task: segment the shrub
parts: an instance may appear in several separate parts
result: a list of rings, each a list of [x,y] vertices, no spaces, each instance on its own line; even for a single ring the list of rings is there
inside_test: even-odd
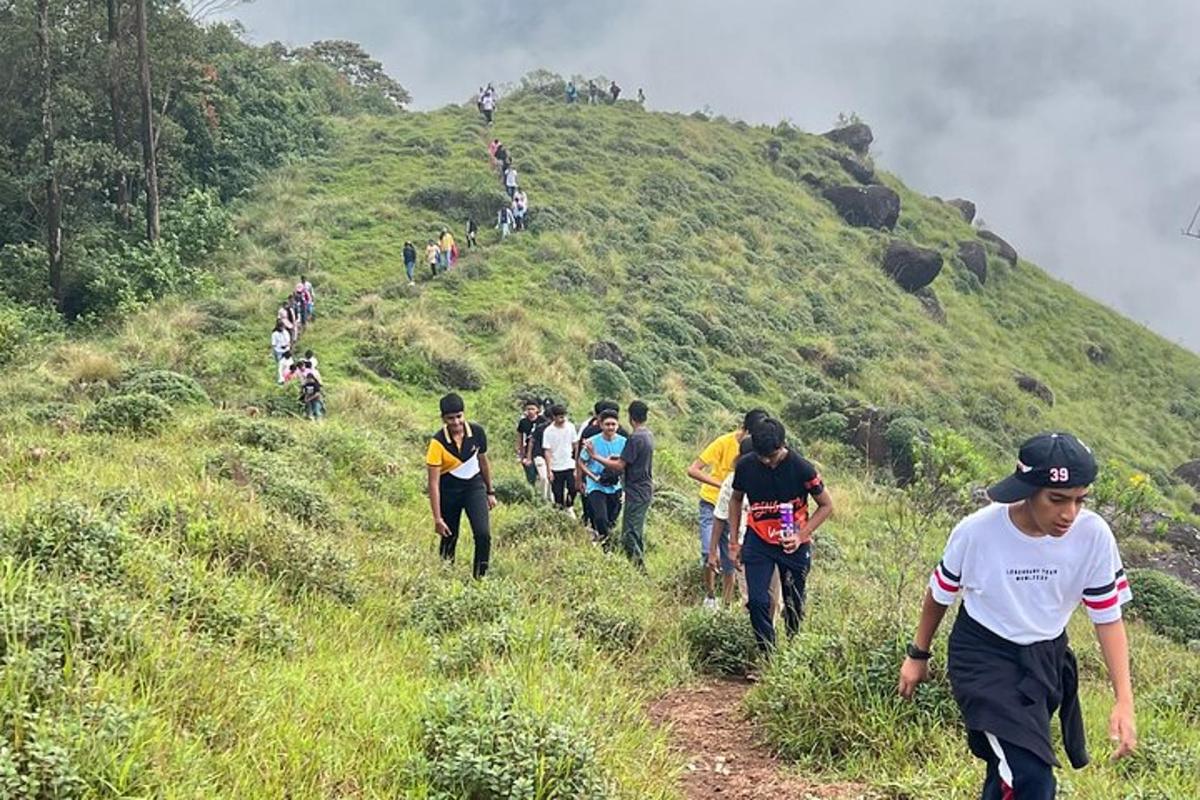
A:
[[[0,298],[0,364],[8,363],[32,346],[51,337],[60,327],[60,319],[46,307],[25,307],[13,305]],[[0,264],[0,271],[4,266]]]
[[[570,539],[577,538],[579,534],[579,526],[564,515],[553,513],[543,504],[538,503],[530,508],[522,509],[520,513],[506,517],[496,529],[496,538],[499,543],[511,544],[525,541],[532,538]]]
[[[782,412],[783,421],[790,425],[798,427],[824,414],[833,412],[840,413],[844,410],[844,404],[837,396],[804,386],[800,386],[795,391],[791,399],[785,406]]]
[[[466,219],[473,216],[481,225],[495,218],[498,209],[509,201],[506,196],[491,180],[480,179],[465,187],[450,186],[445,184],[430,184],[419,189],[410,196],[410,204],[416,207],[438,212],[450,219]]]
[[[801,428],[804,435],[811,439],[823,439],[833,441],[840,441],[845,439],[849,428],[849,420],[845,415],[837,412],[826,412],[811,420]]]
[[[289,518],[314,527],[329,527],[337,524],[333,506],[322,489],[306,474],[277,454],[236,449],[211,456],[208,462],[208,469],[221,477],[240,483],[253,485],[271,505]]]
[[[914,417],[900,416],[890,421],[884,433],[884,438],[888,446],[894,472],[898,477],[905,476],[910,479],[915,474],[915,470],[928,435],[922,423]]]
[[[169,403],[179,405],[207,404],[211,401],[204,389],[191,377],[167,370],[150,370],[136,372],[124,381],[120,387],[123,394],[134,394],[143,393],[155,396]]]
[[[739,368],[731,371],[730,376],[738,387],[743,391],[749,394],[760,394],[765,388],[759,376],[753,371],[747,369]]]
[[[493,480],[493,486],[498,502],[506,504],[525,504],[532,503],[534,499],[533,489],[524,478],[503,477]]]
[[[623,369],[628,380],[636,392],[646,394],[655,392],[663,375],[663,365],[640,354],[628,354]]]
[[[287,427],[271,421],[229,414],[214,417],[207,427],[208,435],[217,440],[228,440],[247,447],[270,451],[280,451],[291,450],[296,444],[296,438]]]
[[[605,360],[592,360],[590,368],[590,377],[593,388],[597,395],[603,397],[618,398],[630,393],[630,382],[622,369],[617,365]]]
[[[721,675],[744,675],[754,664],[757,656],[757,648],[751,627],[745,614],[725,609],[717,613],[702,609],[691,609],[683,619],[683,634],[689,645],[693,661],[698,669],[707,673]]]
[[[85,417],[83,428],[88,431],[106,433],[115,433],[126,432],[143,435],[152,435],[161,432],[171,420],[173,415],[171,407],[160,398],[143,392],[118,395],[102,398]]]
[[[600,765],[596,747],[588,732],[593,729],[571,719],[569,705],[559,703],[536,709],[521,704],[515,687],[489,681],[479,684],[458,684],[432,695],[421,723],[421,760],[417,766],[437,796],[495,800],[560,797],[578,800],[604,800],[615,795],[615,785]]]
[[[428,633],[441,634],[472,624],[481,624],[501,620],[516,608],[518,599],[515,591],[511,585],[494,579],[483,581],[473,581],[466,583],[455,581],[441,581],[427,584],[421,596],[417,598],[412,609],[412,620],[415,625]]]
[[[175,243],[182,264],[195,265],[205,262],[228,245],[236,235],[230,214],[222,204],[215,191],[194,189],[186,195],[163,206],[162,233],[164,238]]]
[[[467,360],[446,355],[434,354],[431,360],[439,382],[452,389],[472,391],[476,391],[483,388],[484,380],[482,373],[477,367]]]
[[[48,402],[27,407],[25,412],[28,419],[36,423],[44,424],[60,422],[75,423],[77,408],[69,403],[57,402]]]
[[[21,560],[32,560],[40,571],[90,575],[99,578],[116,578],[120,571],[120,562],[127,544],[125,535],[109,520],[72,501],[57,500],[38,504],[30,509],[21,521],[6,527],[3,532],[4,548]]]
[[[296,634],[267,605],[249,606],[234,592],[228,582],[195,576],[182,571],[175,571],[167,580],[169,588],[164,609],[186,619],[191,629],[197,633],[216,642],[238,644],[258,651],[282,653],[291,649],[296,641]]]
[[[539,650],[545,653],[551,660],[572,662],[579,656],[579,643],[569,632],[558,629],[539,628],[531,631],[515,627],[506,620],[491,625],[471,627],[463,631],[457,636],[440,643],[436,649],[433,661],[435,666],[440,672],[450,675],[460,675],[476,670],[487,658],[501,658],[517,652]]]
[[[1133,594],[1133,599],[1129,608],[1131,615],[1142,620],[1153,630],[1177,642],[1184,643],[1200,640],[1200,594],[1174,577],[1152,569],[1137,569],[1129,571],[1128,575]]]
[[[578,635],[594,642],[602,649],[616,653],[630,653],[642,642],[644,634],[643,620],[629,606],[615,607],[603,606],[592,602],[580,605],[574,610],[575,630]]]
[[[896,730],[927,731],[936,727],[955,724],[959,714],[944,676],[936,675],[934,681],[923,686],[913,702],[897,697],[896,680],[906,639],[889,634],[875,619],[859,619],[853,628],[833,633],[803,632],[774,654],[756,687],[747,698],[748,710],[761,724],[769,742],[784,755],[810,765],[838,763],[845,759],[879,760],[895,747]],[[796,725],[801,719],[821,719],[822,725]]]

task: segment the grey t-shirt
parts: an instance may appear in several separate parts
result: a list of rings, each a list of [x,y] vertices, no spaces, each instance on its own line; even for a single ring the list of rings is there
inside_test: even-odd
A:
[[[653,494],[652,470],[654,439],[649,429],[643,427],[635,430],[628,438],[620,456],[626,465],[624,473],[625,493],[628,502],[651,502]]]

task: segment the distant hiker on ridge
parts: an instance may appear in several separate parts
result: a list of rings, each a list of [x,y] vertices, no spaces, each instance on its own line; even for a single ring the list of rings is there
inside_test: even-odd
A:
[[[511,208],[507,205],[500,208],[498,214],[496,227],[500,232],[502,241],[507,238],[514,223],[514,219]]]
[[[614,80],[610,86],[610,93],[611,99],[610,103],[615,104],[617,101],[621,92],[621,88]]]
[[[478,226],[473,215],[467,219],[466,234],[465,240],[468,249],[474,249],[477,245]]]
[[[483,96],[480,102],[480,110],[487,125],[492,125],[496,102],[494,91],[488,89]]]
[[[598,103],[598,99],[600,94],[600,90],[593,80],[588,80],[588,101],[590,106]]]
[[[510,164],[507,168],[504,174],[504,183],[506,191],[511,200],[519,187],[519,177],[515,166]]]
[[[568,81],[565,91],[566,100],[567,104],[575,104],[578,99],[578,89],[573,81]]]
[[[639,87],[637,93],[637,104],[644,106],[646,98],[643,89]]]
[[[432,277],[437,277],[441,253],[439,248],[435,241],[431,239],[428,242],[425,252],[426,258],[431,270]]]
[[[414,243],[410,241],[405,241],[403,248],[403,259],[408,282],[410,286],[414,284],[414,279],[417,256],[416,248]]]

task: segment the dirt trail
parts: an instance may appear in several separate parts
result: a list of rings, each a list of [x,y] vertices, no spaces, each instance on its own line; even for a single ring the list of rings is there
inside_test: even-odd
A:
[[[731,800],[755,800],[759,798],[806,800],[833,798],[852,800],[869,796],[862,787],[851,785],[814,784],[783,773],[779,762],[754,737],[752,725],[745,717],[741,702],[750,687],[743,680],[725,680],[673,690],[651,705],[649,712],[652,719],[669,730],[672,747],[686,759],[687,767],[680,783],[688,800],[723,798]]]

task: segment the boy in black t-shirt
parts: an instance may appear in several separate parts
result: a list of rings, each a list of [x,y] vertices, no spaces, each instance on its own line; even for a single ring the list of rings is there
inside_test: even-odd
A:
[[[537,453],[533,450],[534,432],[540,426],[545,424],[549,421],[540,414],[540,404],[535,398],[525,399],[523,406],[523,414],[518,421],[516,428],[517,435],[516,442],[516,452],[528,483],[534,486],[538,477],[538,470],[534,460]]]
[[[785,622],[790,636],[797,632],[803,609],[806,579],[811,563],[811,535],[833,512],[833,503],[815,467],[786,446],[784,426],[777,420],[768,417],[757,424],[751,434],[753,452],[738,459],[734,472],[733,489],[729,507],[729,519],[740,519],[743,503],[749,502],[746,539],[740,546],[733,536],[730,541],[730,557],[744,565],[752,626],[760,649],[769,650],[775,644],[775,630],[770,614],[769,589],[774,569],[778,567],[787,600]],[[810,495],[816,501],[817,508],[810,518],[808,502]]]

